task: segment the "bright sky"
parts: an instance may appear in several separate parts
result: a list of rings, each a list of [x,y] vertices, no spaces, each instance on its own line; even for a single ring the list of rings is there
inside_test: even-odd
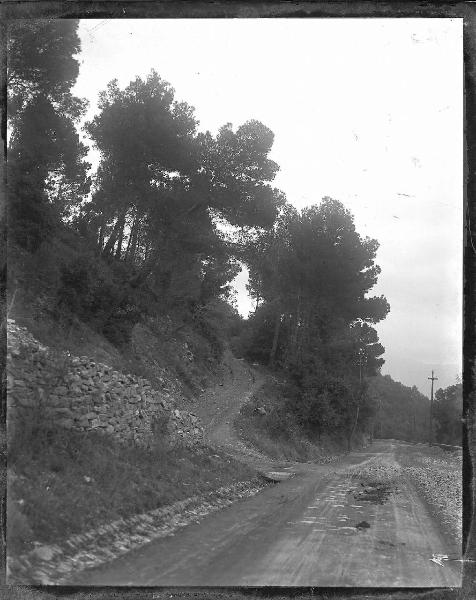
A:
[[[388,318],[376,327],[386,351],[382,372],[407,385],[416,385],[428,396],[432,368],[438,377],[437,387],[453,384],[462,367],[463,87],[462,19],[259,19],[85,20],[79,25],[82,45],[80,74],[73,93],[90,99],[89,119],[95,112],[98,93],[115,77],[123,87],[137,75],[145,76],[153,68],[176,89],[176,98],[194,106],[200,129],[214,132],[227,121],[237,127],[249,118],[259,119],[276,133],[271,156],[281,167],[275,183],[298,209],[320,201],[326,195],[340,200],[354,213],[357,231],[380,241],[377,261],[383,270],[373,294],[385,294],[392,308]],[[236,280],[239,310],[246,315],[252,306],[245,292],[245,271]]]

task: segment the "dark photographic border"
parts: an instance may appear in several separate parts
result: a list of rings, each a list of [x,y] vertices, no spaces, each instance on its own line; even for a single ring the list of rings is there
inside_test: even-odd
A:
[[[439,599],[469,599],[476,596],[476,524],[475,520],[476,494],[476,406],[476,351],[475,342],[476,318],[476,4],[472,2],[441,2],[357,1],[311,2],[271,1],[256,2],[234,1],[153,0],[105,1],[3,1],[0,7],[2,110],[2,134],[4,159],[1,164],[2,174],[0,200],[0,305],[2,313],[0,336],[1,395],[0,410],[0,597],[16,599],[31,598],[64,598],[100,600],[111,598],[119,600],[140,599],[160,600],[168,598],[212,599],[265,598],[373,598],[382,600],[394,597],[398,600],[417,598],[422,600]],[[464,271],[463,418],[463,583],[462,589],[358,588],[96,588],[5,586],[6,494],[6,387],[5,383],[6,337],[6,296],[7,276],[5,199],[6,185],[6,26],[11,19],[58,18],[70,19],[105,18],[259,18],[462,18],[464,23],[464,75],[465,95],[464,202]]]

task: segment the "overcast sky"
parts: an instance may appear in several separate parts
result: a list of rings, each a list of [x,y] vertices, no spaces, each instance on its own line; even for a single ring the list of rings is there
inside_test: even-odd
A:
[[[453,383],[461,370],[462,319],[463,65],[461,19],[307,19],[151,20],[86,20],[79,25],[82,45],[80,74],[74,92],[90,100],[89,118],[96,110],[97,95],[113,77],[124,87],[137,75],[145,76],[153,68],[176,89],[176,98],[194,106],[200,129],[215,132],[223,123],[231,122],[235,127],[252,118],[260,120],[276,134],[271,156],[281,167],[275,183],[298,209],[318,202],[326,195],[340,200],[354,213],[357,230],[381,242],[376,260],[383,270],[372,294],[385,294],[392,308],[388,318],[376,327],[386,350],[383,371],[406,385],[416,385],[428,396],[431,370],[435,370],[442,388]],[[237,279],[239,310],[246,315],[251,307],[245,291],[246,272]]]

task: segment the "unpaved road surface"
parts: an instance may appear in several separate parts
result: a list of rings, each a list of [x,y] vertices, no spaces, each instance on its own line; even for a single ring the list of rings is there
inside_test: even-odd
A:
[[[394,487],[381,493],[368,493],[359,477],[348,473],[354,465],[364,465],[378,457],[394,461],[399,444],[391,441],[377,441],[364,451],[350,453],[337,465],[293,465],[294,477],[267,488],[257,495],[204,518],[200,523],[189,525],[172,536],[152,542],[107,565],[81,573],[73,583],[82,585],[199,586],[296,586],[445,587],[461,585],[459,549],[443,535],[438,523],[407,477],[401,476]],[[430,560],[437,554],[447,555],[449,559],[440,565]]]
[[[241,408],[259,388],[265,382],[265,377],[260,371],[249,366],[244,360],[235,358],[228,348],[224,354],[221,377],[218,383],[211,387],[200,397],[197,405],[194,409],[201,420],[203,426],[206,441],[212,446],[219,446],[237,459],[244,461],[259,470],[264,471],[272,469],[274,463],[256,449],[244,444],[235,431],[233,423]]]

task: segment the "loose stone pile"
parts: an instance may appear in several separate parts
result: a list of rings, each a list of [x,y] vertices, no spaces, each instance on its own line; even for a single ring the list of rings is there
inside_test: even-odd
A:
[[[76,357],[66,353],[57,352],[40,344],[26,329],[8,320],[8,350],[7,361],[8,409],[9,429],[13,430],[17,420],[29,417],[46,419],[58,426],[69,429],[86,430],[98,430],[116,437],[123,441],[133,441],[137,444],[147,446],[159,437],[166,438],[170,442],[193,444],[203,439],[203,431],[198,418],[195,414],[177,408],[173,396],[163,391],[156,391],[146,379],[117,371],[106,365],[96,362],[85,356]]]

